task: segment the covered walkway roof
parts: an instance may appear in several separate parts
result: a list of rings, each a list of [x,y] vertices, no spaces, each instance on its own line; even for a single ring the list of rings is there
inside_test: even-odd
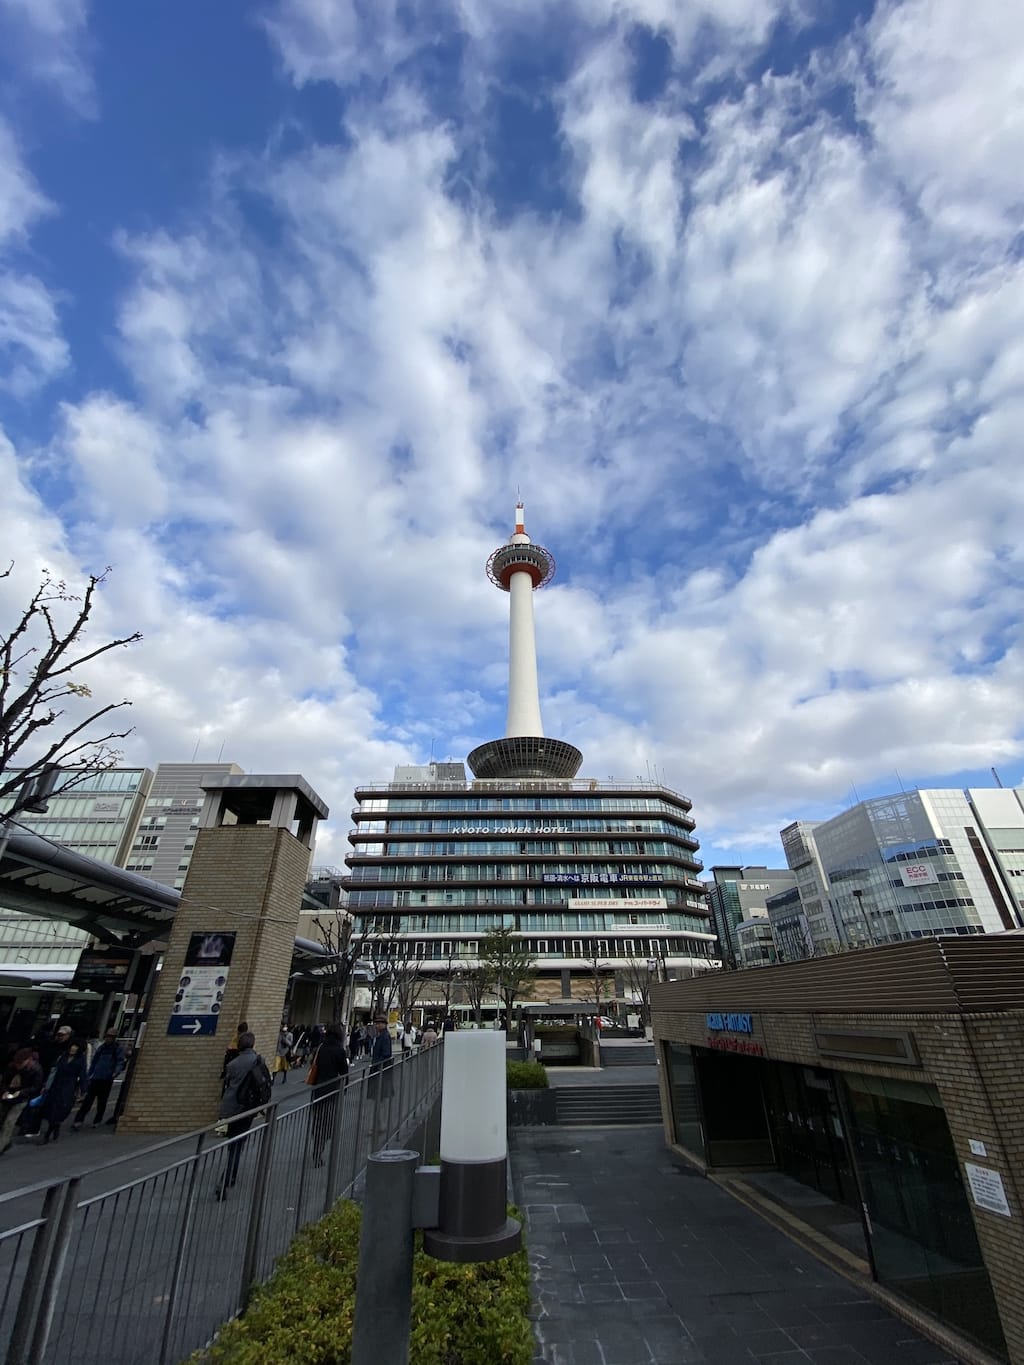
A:
[[[181,896],[179,891],[123,869],[65,848],[29,831],[13,827],[0,861],[0,907],[71,924],[102,942],[136,948],[169,934]],[[304,976],[321,974],[335,959],[320,943],[297,937],[291,970]],[[60,968],[46,968],[44,974],[49,981],[64,973]]]

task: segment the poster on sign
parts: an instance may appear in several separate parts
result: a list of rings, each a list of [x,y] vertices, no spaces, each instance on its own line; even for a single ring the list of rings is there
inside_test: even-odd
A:
[[[937,884],[938,877],[934,869],[927,863],[904,863],[900,868],[901,878],[905,886]]]
[[[233,932],[192,933],[178,981],[168,1033],[191,1036],[215,1033],[224,998],[236,937]]]

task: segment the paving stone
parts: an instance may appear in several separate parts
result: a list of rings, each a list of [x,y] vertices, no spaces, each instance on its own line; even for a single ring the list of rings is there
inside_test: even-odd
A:
[[[741,1344],[758,1359],[794,1350],[796,1344],[790,1336],[781,1329],[776,1328],[765,1331],[753,1331],[737,1330],[737,1337]]]
[[[535,1365],[756,1365],[945,1365],[949,1358],[864,1292],[803,1251],[718,1187],[688,1169],[684,1175],[666,1159],[660,1129],[633,1129],[625,1139],[604,1129],[567,1130],[514,1130],[512,1137],[513,1170],[527,1220],[538,1350]],[[536,1198],[543,1181],[558,1189],[559,1199]]]

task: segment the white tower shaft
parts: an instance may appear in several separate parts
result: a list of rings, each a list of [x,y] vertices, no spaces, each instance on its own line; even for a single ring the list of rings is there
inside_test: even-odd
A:
[[[510,606],[509,679],[506,737],[527,736],[540,737],[544,735],[540,709],[533,604],[534,585],[529,571],[512,573],[509,583]]]

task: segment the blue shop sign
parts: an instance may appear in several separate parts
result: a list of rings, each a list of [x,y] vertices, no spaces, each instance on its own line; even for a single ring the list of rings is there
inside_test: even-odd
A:
[[[706,1018],[706,1027],[711,1031],[725,1031],[748,1034],[753,1034],[753,1016],[748,1013],[707,1013]]]

